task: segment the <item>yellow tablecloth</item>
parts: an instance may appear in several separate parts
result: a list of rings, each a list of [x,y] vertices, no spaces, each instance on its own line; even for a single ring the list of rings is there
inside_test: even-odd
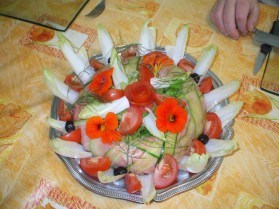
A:
[[[53,96],[42,79],[43,68],[49,69],[62,79],[73,70],[58,49],[52,47],[39,45],[31,42],[27,35],[37,26],[17,20],[4,17],[0,17],[0,208],[35,208],[45,201],[52,201],[62,206],[70,208],[191,208],[279,208],[279,122],[268,120],[243,118],[250,110],[245,108],[235,120],[233,140],[237,141],[239,145],[239,150],[231,155],[224,158],[221,167],[209,180],[199,187],[177,195],[165,201],[159,203],[153,202],[148,206],[127,201],[100,196],[87,190],[74,179],[60,159],[49,147],[49,127],[45,120],[50,113],[50,108]],[[163,46],[175,43],[177,30],[182,23],[187,23],[190,27],[190,32],[186,52],[196,58],[200,55],[202,49],[212,44],[217,46],[218,52],[211,69],[224,83],[237,79],[242,81],[242,86],[240,90],[231,100],[248,99],[251,86],[258,87],[264,70],[262,70],[254,77],[252,71],[254,62],[259,50],[259,44],[253,42],[251,34],[236,41],[221,35],[211,21],[209,14],[214,1],[210,0],[193,1],[189,0],[141,0],[137,1],[123,0],[116,1],[106,0],[106,9],[101,16],[93,19],[85,16],[98,2],[91,0],[73,23],[70,28],[78,38],[77,45],[86,47],[89,57],[101,51],[97,37],[96,25],[101,22],[110,32],[115,44],[120,45],[138,42],[141,26],[144,20],[149,19],[157,30],[157,46]],[[279,9],[260,4],[261,10],[257,28],[268,32]],[[51,20],[59,19],[49,16]]]

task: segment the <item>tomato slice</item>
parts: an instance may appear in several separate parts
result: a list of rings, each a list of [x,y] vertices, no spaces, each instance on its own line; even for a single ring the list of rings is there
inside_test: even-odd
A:
[[[71,74],[67,76],[64,82],[66,84],[72,89],[78,92],[80,92],[84,87],[80,80],[79,81],[78,77],[72,74]]]
[[[110,89],[106,91],[106,92],[99,96],[99,99],[103,102],[111,102],[118,99],[122,98],[124,95],[124,91],[120,89]]]
[[[154,173],[154,184],[156,189],[162,189],[172,184],[177,179],[178,171],[178,164],[176,160],[172,155],[166,154],[165,154],[160,162],[156,167]]]
[[[199,155],[206,154],[206,150],[205,146],[200,140],[194,139],[192,142],[192,147],[191,145],[192,152],[199,154]]]
[[[149,83],[151,78],[154,77],[154,73],[152,72],[151,71],[148,67],[150,65],[147,65],[142,63],[138,65],[139,76],[139,80],[141,81],[145,81]]]
[[[101,62],[95,59],[91,58],[89,61],[90,66],[96,70],[94,71],[97,71],[103,68],[104,66],[105,68],[105,64],[104,64]]]
[[[159,94],[155,94],[154,100],[157,105],[158,105],[162,104],[165,100],[169,98],[173,98],[174,97],[167,96],[169,95]],[[182,107],[183,108],[186,106],[186,102],[178,98],[174,98],[175,99],[178,101],[178,106]]]
[[[80,143],[81,143],[81,129],[79,128],[80,129],[76,129],[66,134],[61,136],[60,138],[64,140],[69,141]]]
[[[201,81],[201,82],[199,87],[201,92],[204,93],[206,93],[210,92],[213,88],[213,81],[212,77],[207,77],[205,78]]]
[[[111,161],[109,157],[103,156],[98,156],[100,157],[96,157],[84,158],[80,159],[80,166],[83,171],[89,175],[93,177],[97,177],[98,173],[98,171],[105,171],[109,169],[111,165]]]
[[[155,90],[151,84],[145,81],[139,81],[128,85],[125,89],[125,95],[128,99],[131,105],[139,106],[144,106],[151,103],[153,101],[154,101]]]
[[[135,174],[131,173],[127,173],[125,176],[125,186],[128,193],[135,193],[140,190],[142,186],[141,187],[141,182],[140,182]]]
[[[185,59],[181,59],[178,63],[178,64],[176,65],[187,72],[192,72],[194,68],[194,64],[191,62]]]
[[[61,100],[59,105],[58,114],[59,120],[66,121],[70,121],[72,120],[72,116],[70,111],[67,107],[64,101],[62,100]]]
[[[137,131],[140,127],[142,123],[142,114],[139,108],[131,106],[123,115],[119,126],[119,130],[122,135],[130,135]]]
[[[222,124],[220,119],[217,114],[216,114],[213,112],[208,112],[206,115],[206,121],[204,134],[206,134],[209,138],[210,139],[217,139],[220,135],[222,131]]]

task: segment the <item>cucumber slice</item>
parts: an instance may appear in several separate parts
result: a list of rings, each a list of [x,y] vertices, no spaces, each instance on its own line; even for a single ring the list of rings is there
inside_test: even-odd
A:
[[[128,83],[130,84],[136,81],[137,81],[138,77],[138,71],[137,69],[140,58],[141,57],[135,56],[134,57],[130,57],[128,58],[128,62],[127,64],[123,64],[124,70],[128,78]]]
[[[166,141],[164,145],[164,154],[169,154],[173,155],[175,152],[177,142],[178,134],[174,134],[174,133],[167,132],[165,136],[166,140]]]
[[[187,95],[186,93],[185,98],[188,104],[189,112],[191,113],[191,117],[190,120],[193,120],[195,124],[195,130],[194,137],[196,138],[203,132],[205,124],[205,114],[206,114],[204,106],[202,103],[203,101],[203,97],[201,93],[198,89],[198,87],[194,80],[192,78],[191,80],[192,89]],[[189,85],[189,83],[185,84],[188,85]]]

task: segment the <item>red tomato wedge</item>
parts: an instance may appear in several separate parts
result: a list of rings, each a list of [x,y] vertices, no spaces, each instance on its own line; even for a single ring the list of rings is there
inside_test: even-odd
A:
[[[60,138],[67,141],[71,141],[79,143],[81,143],[81,129],[76,129],[66,134],[61,136]]]
[[[64,82],[66,84],[72,89],[78,92],[80,92],[84,87],[80,80],[77,78],[78,77],[72,74],[71,74],[67,76]]]
[[[199,87],[201,92],[204,94],[210,92],[213,88],[213,78],[211,77],[208,77],[204,78],[201,82]]]
[[[163,103],[166,99],[171,98],[173,97],[167,96],[169,95],[159,94],[155,94],[154,100],[157,105],[159,105]],[[183,109],[186,105],[186,102],[178,98],[173,98],[175,99],[178,101],[178,106],[182,107]]]
[[[189,61],[185,59],[181,59],[178,63],[177,66],[186,71],[187,72],[192,72],[194,68],[194,64]]]
[[[128,85],[125,89],[125,95],[129,101],[131,105],[140,106],[138,107],[144,106],[151,103],[154,99],[155,94],[155,90],[151,84],[145,81],[139,81]]]
[[[111,159],[110,161],[109,157],[103,156],[99,156],[101,157],[96,157],[84,158],[80,159],[80,166],[83,171],[89,175],[93,177],[97,177],[98,173],[98,171],[105,171],[109,169],[111,165]]]
[[[217,114],[216,114],[212,112],[208,112],[206,115],[206,121],[204,134],[206,134],[209,138],[210,139],[217,139],[220,135],[222,131],[222,124],[220,119]]]
[[[103,64],[103,63],[99,61],[94,59],[90,59],[89,62],[90,66],[96,70],[94,71],[97,71],[103,68],[104,66],[105,68],[105,64]]]
[[[130,135],[137,131],[140,127],[142,123],[142,113],[140,109],[136,107],[131,106],[123,115],[119,126],[119,130],[122,135]]]
[[[192,145],[191,148],[193,152],[199,154],[199,155],[206,154],[206,150],[205,146],[200,140],[195,139],[192,141]]]
[[[125,186],[128,193],[135,193],[140,190],[142,186],[141,187],[141,182],[140,182],[135,174],[131,173],[127,173],[125,176]]]
[[[150,80],[153,76],[154,78],[154,73],[150,71],[152,70],[149,69],[150,66],[142,63],[143,64],[139,64],[138,67],[139,76],[139,80],[142,81],[150,82]]]
[[[124,95],[124,91],[120,89],[110,89],[108,90],[101,95],[100,95],[99,99],[103,102],[111,102],[118,99],[122,98]]]
[[[159,164],[156,167],[154,173],[154,184],[156,189],[162,189],[169,186],[170,185],[174,182],[176,181],[178,173],[178,164],[176,160],[172,155],[167,154],[163,156],[163,157]]]
[[[62,100],[61,100],[59,105],[58,114],[59,120],[66,121],[70,121],[72,120],[72,116],[70,111],[67,107],[64,101]]]

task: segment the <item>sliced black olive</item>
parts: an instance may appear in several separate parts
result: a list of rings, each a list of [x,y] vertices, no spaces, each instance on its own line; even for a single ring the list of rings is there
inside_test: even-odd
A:
[[[127,169],[124,167],[117,167],[119,168],[114,168],[114,176],[121,175],[127,173]]]
[[[65,127],[65,129],[68,133],[75,130],[75,127],[73,121],[67,121]]]
[[[199,140],[204,144],[205,144],[209,141],[209,137],[205,134],[201,134],[198,138],[198,140]]]
[[[108,65],[110,62],[110,56],[108,59]]]
[[[198,83],[200,79],[200,76],[196,73],[192,73],[190,76],[194,79],[196,83]]]

